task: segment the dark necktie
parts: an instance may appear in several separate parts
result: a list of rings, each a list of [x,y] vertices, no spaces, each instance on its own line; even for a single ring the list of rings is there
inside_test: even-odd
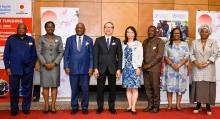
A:
[[[81,36],[79,36],[78,43],[78,45],[77,50],[80,51],[82,45],[81,40]]]
[[[109,37],[108,39],[107,37],[107,47],[109,50],[110,41]]]

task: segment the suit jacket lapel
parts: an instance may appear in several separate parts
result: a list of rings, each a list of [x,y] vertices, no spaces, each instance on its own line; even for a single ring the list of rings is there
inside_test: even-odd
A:
[[[72,45],[73,49],[74,50],[78,51],[77,48],[77,43],[76,39],[77,41],[76,34],[73,38],[72,42],[73,46]]]
[[[115,46],[115,42],[113,37],[111,37],[111,39],[109,47],[109,52],[111,49],[113,44],[113,42]]]
[[[212,44],[212,42],[208,39],[207,38],[207,42],[205,47],[204,54],[205,55],[207,51]]]
[[[86,45],[86,38],[84,34],[82,44],[80,51],[81,52],[84,48]]]
[[[201,39],[199,39],[198,42],[198,47],[199,53],[203,56],[204,56],[204,52],[202,46]]]
[[[104,36],[102,41],[105,46],[107,51],[108,51],[108,49],[106,39]]]
[[[109,52],[112,44],[112,37],[111,37],[109,46],[108,50]]]

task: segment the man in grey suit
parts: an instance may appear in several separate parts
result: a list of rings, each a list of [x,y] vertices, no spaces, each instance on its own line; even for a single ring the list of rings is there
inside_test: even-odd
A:
[[[116,83],[116,77],[119,78],[121,74],[122,64],[122,48],[121,44],[120,39],[116,38],[117,37],[112,36],[114,28],[114,26],[112,22],[106,22],[104,26],[104,30],[105,36],[102,36],[96,39],[94,47],[94,65],[95,73],[94,71],[95,76],[97,79],[97,100],[98,108],[96,112],[98,114],[99,114],[103,112],[104,97],[104,89],[105,85],[106,77],[108,77],[108,83],[110,92],[109,95],[108,102],[109,106],[109,110],[112,114],[116,114],[115,105],[115,101],[116,97],[115,93]]]

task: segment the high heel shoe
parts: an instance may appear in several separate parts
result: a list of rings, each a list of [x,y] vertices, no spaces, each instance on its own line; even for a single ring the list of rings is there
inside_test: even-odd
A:
[[[169,108],[166,108],[167,113],[168,112],[172,111],[173,108],[171,107],[167,107]]]
[[[51,108],[51,113],[56,113],[56,109],[55,106],[52,105]]]
[[[180,107],[176,107],[177,112],[178,111],[182,111],[182,108]]]
[[[131,112],[131,109],[124,109],[124,112]]]
[[[137,113],[137,111],[133,111],[131,110],[132,115],[136,115]]]
[[[43,113],[47,114],[48,112],[49,114],[49,107],[48,105],[46,109],[46,106],[43,111]]]
[[[167,113],[168,112],[172,111],[173,107],[172,109],[172,105],[173,104],[169,105],[168,106],[166,109]]]
[[[49,110],[43,110],[43,113],[47,114],[48,112],[49,114]]]
[[[177,103],[176,108],[177,111],[182,111],[182,109],[179,103],[178,105]]]
[[[54,108],[55,109],[51,109],[51,113],[56,113],[56,109]]]

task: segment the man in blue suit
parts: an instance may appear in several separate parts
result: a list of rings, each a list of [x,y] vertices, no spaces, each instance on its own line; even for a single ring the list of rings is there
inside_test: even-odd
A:
[[[64,68],[66,73],[69,74],[70,80],[70,84],[72,92],[71,99],[71,105],[72,109],[71,114],[73,114],[77,113],[79,108],[78,103],[79,90],[78,87],[80,86],[82,90],[82,100],[81,105],[83,114],[88,114],[88,108],[89,96],[88,92],[89,84],[89,77],[92,75],[93,71],[93,42],[91,38],[89,36],[85,35],[85,25],[82,23],[78,23],[76,26],[75,30],[77,35],[73,35],[67,38],[64,54]]]
[[[9,80],[10,98],[10,103],[11,115],[15,117],[18,113],[19,109],[18,105],[19,101],[19,93],[20,81],[21,83],[22,88],[24,91],[22,106],[22,110],[24,114],[28,114],[30,113],[31,99],[32,95],[33,77],[34,69],[37,57],[34,39],[30,36],[26,35],[27,29],[26,25],[24,24],[19,24],[17,28],[17,34],[9,36],[6,42],[5,48],[4,51],[4,57],[3,57],[5,68],[9,76]]]

